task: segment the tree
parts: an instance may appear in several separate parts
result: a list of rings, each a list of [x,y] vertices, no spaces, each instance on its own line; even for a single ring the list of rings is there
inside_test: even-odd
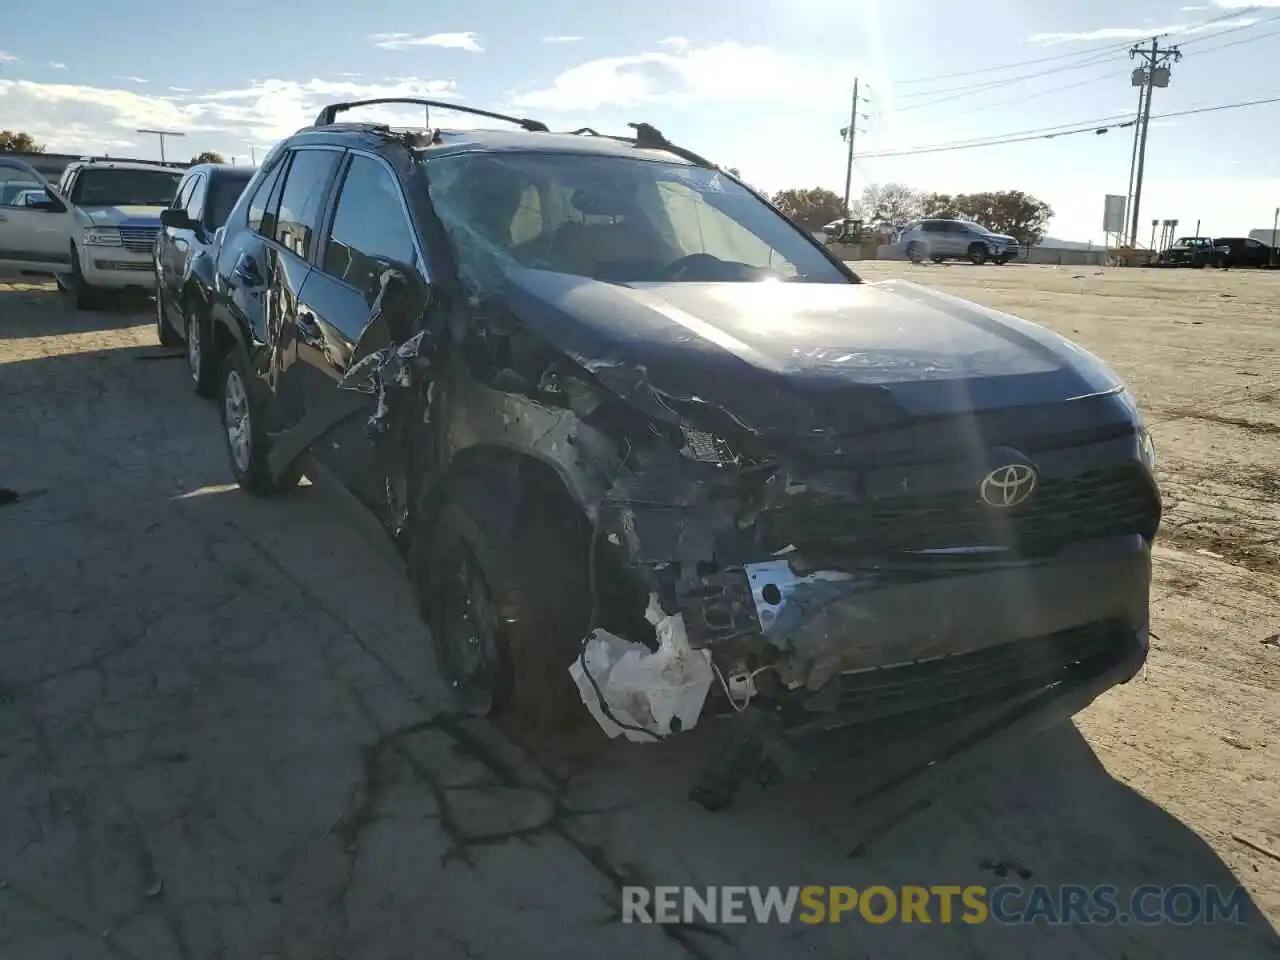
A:
[[[3,129],[0,133],[0,152],[12,152],[43,153],[45,149],[44,145],[36,143],[29,133],[21,132],[15,132]]]
[[[791,189],[780,191],[773,196],[772,202],[789,217],[797,223],[809,230],[816,231],[829,222],[846,217],[848,213],[841,198],[832,191],[821,187],[805,189]]]
[[[855,214],[869,223],[884,223],[901,226],[924,215],[927,195],[923,192],[899,183],[868,184],[855,206]]]
[[[220,164],[227,164],[226,159],[220,154],[214,151],[204,151],[193,157],[190,163],[193,165],[205,163]]]

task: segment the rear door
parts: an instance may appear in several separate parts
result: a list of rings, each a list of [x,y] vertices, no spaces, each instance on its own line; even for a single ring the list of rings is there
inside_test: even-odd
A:
[[[61,273],[70,269],[70,240],[73,216],[70,205],[46,179],[27,163],[15,157],[6,157],[0,154],[0,266],[12,269]],[[36,206],[17,203],[23,191],[32,188],[44,189],[48,195],[47,202]]]
[[[353,363],[372,352],[408,338],[407,330],[389,330],[385,320],[371,321],[371,312],[380,290],[382,272],[394,266],[409,278],[418,296],[425,296],[427,277],[400,182],[386,162],[373,154],[351,153],[345,161],[316,264],[301,293],[297,320],[297,363],[290,374],[300,381],[307,420],[320,425],[337,422],[337,426],[313,447],[313,454],[384,522],[388,519],[385,471],[375,458],[375,449],[364,430],[375,405],[375,397],[338,388],[339,381]]]

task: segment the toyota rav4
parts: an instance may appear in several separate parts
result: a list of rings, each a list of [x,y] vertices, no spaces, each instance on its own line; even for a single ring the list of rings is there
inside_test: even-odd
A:
[[[807,732],[999,709],[1023,719],[1067,716],[1138,670],[1147,654],[1150,550],[1161,516],[1151,442],[1131,396],[1107,365],[1046,328],[905,281],[865,282],[739,179],[640,123],[632,137],[550,132],[542,122],[472,111],[512,129],[406,130],[336,120],[351,104],[336,104],[272,151],[228,218],[215,269],[210,343],[221,358],[220,408],[232,472],[244,489],[265,495],[289,489],[304,470],[339,480],[374,512],[403,554],[443,672],[466,710],[544,720],[587,708],[608,734],[659,741],[716,712],[731,716],[732,749],[718,747],[694,790],[701,803],[720,807],[756,760]]]

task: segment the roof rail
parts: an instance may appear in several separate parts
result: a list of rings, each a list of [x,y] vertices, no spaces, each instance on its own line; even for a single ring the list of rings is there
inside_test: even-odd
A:
[[[514,117],[473,107],[469,107],[443,101],[415,98],[390,97],[392,98],[379,98],[331,104],[322,109],[315,122],[314,126],[327,126],[334,123],[338,114],[359,106],[391,104],[406,104],[437,108],[470,114],[508,122],[516,125],[529,132],[549,132],[549,128],[542,122],[531,119]]]
[[[630,144],[638,148],[655,150],[668,152],[695,165],[711,169],[718,169],[717,165],[696,153],[671,143],[661,132],[651,125],[643,122],[627,124],[637,132],[634,138],[606,134],[602,134],[590,127],[583,127],[571,132],[571,135],[583,135],[601,137],[619,142]]]

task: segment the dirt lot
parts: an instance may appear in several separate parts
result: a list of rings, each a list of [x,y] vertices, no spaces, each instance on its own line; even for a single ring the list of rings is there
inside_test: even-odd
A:
[[[310,486],[283,501],[253,501],[230,486],[213,408],[189,393],[182,360],[157,346],[145,313],[70,313],[48,285],[0,283],[0,485],[19,497],[0,509],[0,956],[181,958],[720,957],[1280,957],[1280,863],[1234,838],[1280,850],[1280,649],[1261,641],[1280,630],[1280,274],[876,264],[858,267],[870,279],[905,276],[1044,323],[1099,353],[1127,377],[1145,408],[1158,444],[1168,520],[1158,553],[1153,651],[1146,676],[1108,694],[1082,715],[963,777],[884,788],[911,745],[866,745],[858,756],[811,779],[745,792],[738,807],[713,817],[683,798],[700,744],[696,733],[666,748],[610,746],[572,768],[523,749],[492,725],[449,718],[408,590],[386,552],[331,492]],[[1254,899],[1241,925],[1135,926],[866,925],[641,928],[615,923],[620,883],[996,884],[1242,884]]]

